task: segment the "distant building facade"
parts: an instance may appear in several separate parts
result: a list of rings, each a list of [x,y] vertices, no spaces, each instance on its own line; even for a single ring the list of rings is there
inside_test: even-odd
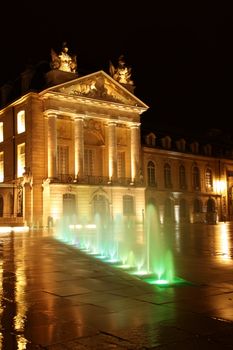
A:
[[[156,205],[161,223],[212,223],[233,219],[232,197],[233,179],[233,160],[229,157],[217,157],[213,155],[211,145],[207,143],[200,154],[198,141],[188,144],[184,138],[175,141],[168,135],[158,139],[153,131],[141,136],[141,116],[149,107],[133,94],[133,81],[127,84],[127,80],[122,84],[111,76],[102,71],[80,77],[72,70],[59,70],[60,62],[53,51],[53,64],[57,63],[57,69],[53,69],[46,74],[47,87],[38,92],[27,92],[0,110],[0,225],[14,224],[44,227],[57,223],[61,218],[68,217],[70,221],[92,223],[97,212],[105,221],[117,220],[118,217],[130,218],[143,225],[147,202]],[[114,66],[113,74],[117,74]]]

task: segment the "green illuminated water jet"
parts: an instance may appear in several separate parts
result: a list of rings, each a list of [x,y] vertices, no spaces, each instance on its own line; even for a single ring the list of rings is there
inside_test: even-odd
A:
[[[149,204],[146,208],[144,229],[142,233],[143,239],[138,243],[137,236],[136,222],[131,217],[131,219],[118,216],[114,223],[104,219],[99,215],[95,215],[94,222],[92,225],[75,223],[70,224],[65,220],[58,231],[58,238],[65,242],[76,246],[80,249],[84,249],[86,253],[90,254],[118,268],[121,268],[136,276],[147,283],[159,285],[158,286],[179,284],[185,281],[175,276],[173,257],[172,253],[165,241],[165,236],[161,228],[157,210],[153,204]]]

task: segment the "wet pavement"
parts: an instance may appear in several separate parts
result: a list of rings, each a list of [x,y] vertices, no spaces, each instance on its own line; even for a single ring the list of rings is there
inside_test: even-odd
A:
[[[233,224],[222,224],[215,225],[190,225],[168,229],[166,234],[172,247],[176,275],[189,282],[181,285],[165,287],[147,284],[140,279],[57,240],[51,231],[30,231],[26,233],[9,233],[0,235],[0,299],[1,303],[0,348],[4,350],[41,349],[53,350],[112,349],[167,349],[233,349]]]

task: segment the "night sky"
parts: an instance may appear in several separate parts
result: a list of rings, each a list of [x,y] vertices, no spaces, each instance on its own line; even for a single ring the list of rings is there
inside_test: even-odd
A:
[[[175,1],[141,1],[139,6],[136,1],[125,1],[121,2],[111,1],[53,1],[20,1],[1,6],[0,30],[1,30],[0,84],[13,80],[24,70],[27,63],[37,63],[41,61],[50,61],[50,48],[60,53],[63,40],[67,41],[70,53],[77,54],[78,73],[86,74],[102,69],[108,73],[109,59],[116,63],[119,56],[124,53],[127,62],[132,68],[132,77],[136,86],[135,95],[151,108],[142,117],[143,126],[166,129],[197,130],[216,128],[233,131],[233,105],[232,100],[233,88],[233,20],[232,9],[223,2],[203,1],[199,3],[190,1],[183,2]]]

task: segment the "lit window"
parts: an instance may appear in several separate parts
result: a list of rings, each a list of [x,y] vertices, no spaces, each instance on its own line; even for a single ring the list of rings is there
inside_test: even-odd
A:
[[[0,142],[3,142],[3,122],[0,122]]]
[[[4,152],[0,152],[0,182],[3,182],[4,180]]]
[[[126,178],[125,177],[125,152],[118,152],[117,155],[117,167],[118,179]]]
[[[19,134],[25,132],[25,112],[26,111],[22,110],[18,112],[17,115],[17,133]]]
[[[94,154],[93,150],[89,149],[85,149],[84,154],[84,174],[92,176],[94,172]]]
[[[17,177],[22,177],[24,172],[25,172],[25,143],[17,145]]]
[[[213,189],[213,183],[212,170],[209,168],[206,169],[205,178],[206,190],[208,191],[212,191]]]
[[[64,175],[68,175],[69,171],[68,169],[69,159],[69,150],[68,146],[58,146],[57,151],[57,159],[58,157],[57,166],[57,171],[59,175],[63,174]]]

